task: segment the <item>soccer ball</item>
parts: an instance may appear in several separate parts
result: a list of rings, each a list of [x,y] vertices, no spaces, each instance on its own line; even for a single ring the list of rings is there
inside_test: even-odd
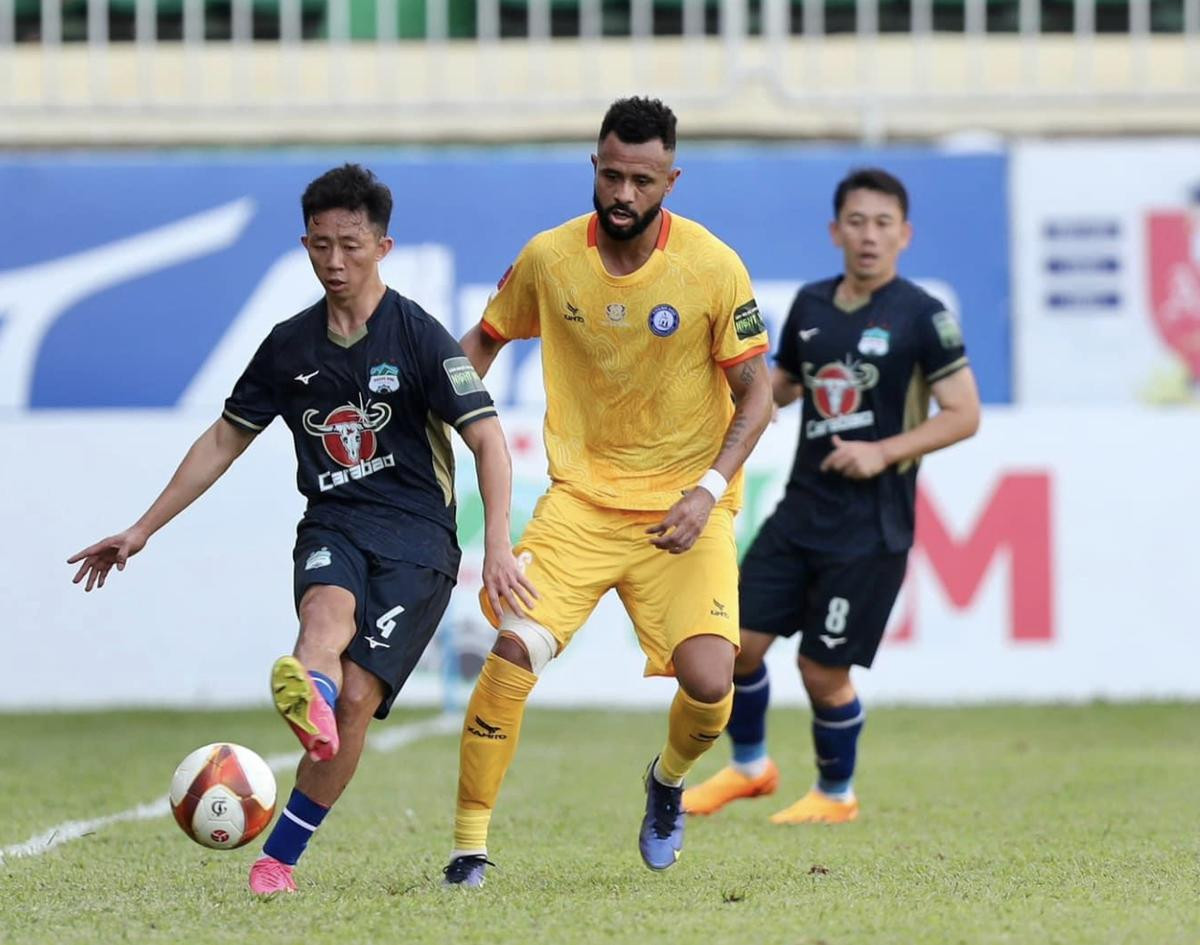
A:
[[[194,750],[180,763],[172,779],[169,800],[175,819],[183,831],[197,843],[215,849],[232,849],[246,844],[263,831],[273,818],[277,790],[275,778],[265,761],[256,753],[242,746],[230,743],[214,743]]]

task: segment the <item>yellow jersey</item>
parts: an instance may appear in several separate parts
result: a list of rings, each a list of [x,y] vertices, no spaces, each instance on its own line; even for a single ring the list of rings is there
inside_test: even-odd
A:
[[[735,409],[724,370],[768,350],[768,340],[745,267],[736,253],[696,222],[663,211],[660,236],[649,260],[634,273],[618,277],[606,271],[597,246],[598,217],[593,213],[575,218],[530,240],[501,280],[483,315],[482,329],[497,340],[540,337],[546,404],[544,438],[552,482],[601,507],[629,510],[666,510],[695,485],[717,456]],[[742,475],[739,470],[720,504],[733,510],[740,508]]]

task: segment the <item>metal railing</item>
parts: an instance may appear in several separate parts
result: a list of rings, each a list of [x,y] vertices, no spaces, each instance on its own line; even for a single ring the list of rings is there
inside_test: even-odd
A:
[[[692,133],[767,136],[933,134],[980,128],[1002,131],[1200,131],[1200,0],[722,0],[274,0],[63,0],[33,4],[28,0],[0,0],[0,143],[348,139],[408,140],[554,138],[590,132],[596,105],[633,91],[651,92],[689,110]]]

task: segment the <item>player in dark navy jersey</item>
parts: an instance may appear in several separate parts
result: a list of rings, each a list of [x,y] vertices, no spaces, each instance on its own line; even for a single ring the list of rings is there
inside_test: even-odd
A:
[[[294,598],[301,626],[293,655],[278,659],[272,671],[272,693],[276,706],[308,751],[298,767],[295,790],[250,873],[250,889],[260,894],[295,890],[292,867],[355,771],[371,717],[384,718],[435,630],[456,579],[460,555],[455,533],[454,468],[448,429],[454,426],[474,454],[485,513],[484,589],[491,603],[522,615],[535,596],[512,553],[509,524],[511,462],[492,400],[453,336],[417,305],[383,284],[378,265],[394,244],[387,231],[393,201],[387,187],[358,165],[344,165],[311,182],[301,200],[306,230],[302,242],[325,292],[322,301],[272,329],[235,385],[221,416],[194,444],[164,491],[135,525],[76,554],[69,562],[82,562],[73,580],[101,588],[114,564],[120,571],[155,532],[204,493],[277,415],[292,431],[298,465],[297,486],[308,501],[294,548]]]
[[[710,814],[735,799],[773,793],[780,773],[766,752],[765,720],[770,688],[763,658],[776,637],[801,633],[798,664],[813,711],[812,731],[818,774],[815,786],[797,802],[770,818],[775,823],[844,822],[856,818],[859,809],[853,786],[857,739],[866,718],[850,678],[851,665],[870,667],[904,577],[908,552],[913,540],[917,466],[922,456],[975,434],[979,420],[979,398],[957,322],[942,303],[897,274],[897,259],[911,239],[907,193],[899,180],[879,169],[853,171],[836,188],[831,236],[844,255],[844,275],[804,286],[797,294],[783,330],[772,377],[775,401],[780,408],[803,396],[801,429],[794,466],[783,499],[763,526],[743,562],[739,590],[743,644],[736,661],[734,706],[727,729],[733,744],[733,764],[684,795],[685,808],[691,813]],[[927,416],[931,393],[940,411]]]

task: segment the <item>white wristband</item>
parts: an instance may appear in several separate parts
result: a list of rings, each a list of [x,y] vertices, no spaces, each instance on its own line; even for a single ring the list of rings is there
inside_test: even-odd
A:
[[[728,482],[722,474],[714,468],[710,468],[702,477],[696,487],[707,490],[715,501],[719,501],[725,492],[728,486]]]

